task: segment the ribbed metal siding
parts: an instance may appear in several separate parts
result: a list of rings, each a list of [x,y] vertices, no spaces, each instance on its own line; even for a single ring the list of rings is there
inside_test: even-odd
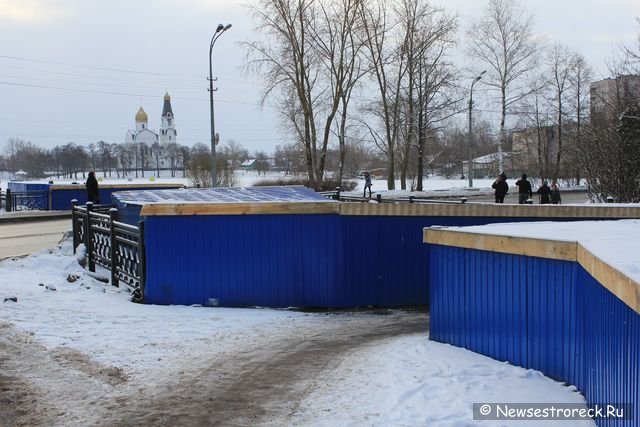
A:
[[[640,316],[623,303],[579,266],[577,279],[579,292],[578,302],[583,324],[579,355],[584,368],[576,377],[575,383],[585,394],[589,403],[634,403],[634,420],[623,423],[608,420],[597,423],[602,426],[640,426]]]
[[[348,265],[345,272],[343,285],[352,299],[350,306],[373,305],[387,306],[424,305],[429,303],[429,287],[428,283],[429,271],[429,246],[422,244],[422,228],[434,225],[455,226],[481,225],[495,222],[512,222],[510,218],[466,217],[365,216],[341,216],[344,239],[344,251]]]
[[[71,200],[76,199],[80,205],[84,205],[87,201],[87,191],[83,182],[82,184],[78,184],[78,189],[69,189],[51,190],[51,206],[52,210],[69,210],[71,205]],[[108,194],[104,189],[99,189],[101,203],[109,203],[109,198],[103,199],[108,196],[110,198],[110,191]]]
[[[344,287],[349,290],[352,306],[371,305],[397,306],[402,305],[423,305],[428,303],[428,287],[424,285],[428,270],[428,249],[422,242],[421,230],[426,221],[422,218],[400,217],[341,216],[342,228],[344,235],[344,251],[347,263],[344,273]]]
[[[144,299],[149,303],[166,304],[205,304],[209,298],[218,298],[220,306],[267,306],[276,307],[299,306],[343,306],[350,296],[348,290],[342,289],[339,275],[342,270],[343,257],[338,215],[249,215],[245,216],[196,216],[150,217],[145,220],[146,234],[147,280]]]
[[[202,303],[209,298],[219,298],[221,305],[320,306],[329,307],[425,305],[429,303],[429,246],[422,244],[422,228],[433,225],[457,226],[486,224],[492,222],[510,222],[509,218],[465,217],[429,217],[313,215],[309,216],[281,215],[271,216],[248,215],[244,216],[179,216],[147,218],[147,301],[166,304]],[[196,281],[190,280],[191,272],[183,276],[158,271],[166,268],[181,269],[182,263],[174,260],[175,247],[192,258],[217,260],[217,269],[206,271],[197,263],[189,266],[203,275]],[[209,236],[228,248],[239,261],[229,260],[226,252],[218,256],[219,248],[202,241],[197,247],[183,241],[184,235]],[[130,206],[121,210],[120,220],[135,223],[136,209]],[[255,279],[253,268],[244,266],[262,262],[271,259],[261,270],[260,279]],[[270,259],[272,251],[297,260],[282,266],[282,257]],[[207,280],[220,284],[225,289],[201,287]],[[279,282],[284,281],[278,287],[270,284],[252,288],[249,283]],[[322,269],[315,258],[327,252]],[[260,245],[246,245],[247,241],[260,240]],[[504,347],[503,352],[507,355],[514,351]],[[212,294],[223,292],[225,299]],[[234,235],[229,233],[231,225]]]
[[[491,356],[499,360],[525,365],[528,357],[526,343],[527,327],[526,316],[527,296],[526,287],[522,285],[526,270],[525,261],[516,256],[440,246],[430,245],[430,303],[431,307],[430,334],[432,340],[449,343]]]
[[[598,426],[638,426],[640,418],[640,316],[612,294],[576,263],[441,246],[430,245],[430,275],[431,307],[430,338],[436,341],[445,342],[521,366],[542,371],[545,375],[577,386],[585,395],[589,405],[608,403],[634,403],[634,421],[599,420]]]
[[[9,181],[7,184],[7,188],[13,192],[24,192],[47,191],[49,187],[48,184],[33,183],[14,181]]]

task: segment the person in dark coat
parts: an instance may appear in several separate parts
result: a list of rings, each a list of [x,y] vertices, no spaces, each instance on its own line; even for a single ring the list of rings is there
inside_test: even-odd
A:
[[[100,203],[98,183],[97,179],[95,178],[95,174],[93,171],[89,173],[86,183],[87,195],[87,200],[96,204]]]
[[[544,180],[542,186],[538,189],[536,193],[540,195],[540,204],[550,204],[550,198],[551,190],[545,181]]]
[[[532,198],[532,188],[530,183],[527,179],[527,175],[523,174],[521,179],[517,181],[515,185],[519,187],[519,204],[525,204],[528,199]]]
[[[496,179],[492,186],[495,191],[495,203],[504,203],[504,199],[508,191],[508,185],[506,181],[506,175],[502,172]]]
[[[551,187],[550,194],[550,199],[552,204],[561,204],[561,198],[560,191],[558,185],[554,182]]]
[[[364,188],[364,192],[363,196],[366,197],[367,188],[369,191],[369,197],[371,197],[371,192],[372,182],[370,173],[367,171],[366,170],[363,174],[365,181]]]

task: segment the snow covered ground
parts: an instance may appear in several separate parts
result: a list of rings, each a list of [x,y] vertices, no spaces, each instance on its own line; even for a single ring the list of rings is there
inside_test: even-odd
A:
[[[272,425],[399,425],[472,426],[472,402],[585,402],[581,394],[534,371],[518,368],[458,348],[429,341],[427,335],[428,317],[422,313],[401,311],[334,313],[306,313],[292,310],[244,309],[141,305],[130,303],[127,291],[108,286],[87,275],[72,254],[70,242],[66,239],[57,247],[25,258],[0,261],[0,360],[3,395],[11,404],[0,410],[2,419],[30,425],[110,425],[131,423],[139,425],[222,422],[265,423]],[[563,422],[563,426],[593,426],[591,422]],[[483,422],[479,425],[502,425],[497,422]]]

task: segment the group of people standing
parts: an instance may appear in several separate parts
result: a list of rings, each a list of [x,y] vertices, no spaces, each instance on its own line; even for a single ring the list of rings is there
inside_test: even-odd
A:
[[[535,194],[540,194],[540,204],[561,204],[561,199],[559,188],[555,182],[549,187],[546,181],[545,180]],[[503,171],[496,179],[492,186],[495,191],[495,203],[504,203],[504,199],[509,191],[509,187],[507,181],[507,177]],[[518,187],[519,199],[519,204],[526,204],[528,200],[533,197],[533,193],[531,183],[527,179],[527,175],[523,174],[521,178],[514,184]]]

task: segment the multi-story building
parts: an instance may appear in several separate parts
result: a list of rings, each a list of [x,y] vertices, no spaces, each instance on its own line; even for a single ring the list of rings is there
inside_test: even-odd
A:
[[[590,86],[590,105],[591,119],[595,120],[599,118],[610,119],[621,113],[624,109],[630,105],[640,103],[640,76],[636,75],[623,75],[618,77],[592,82]]]

